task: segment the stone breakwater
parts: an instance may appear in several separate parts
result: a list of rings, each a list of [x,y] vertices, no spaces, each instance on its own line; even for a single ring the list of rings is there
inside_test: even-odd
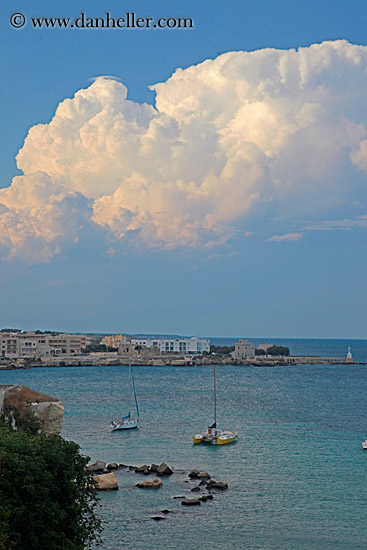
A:
[[[254,360],[234,360],[229,356],[213,356],[209,355],[199,356],[187,356],[175,354],[171,354],[149,357],[145,355],[126,356],[85,356],[62,357],[42,359],[0,359],[0,369],[8,370],[46,367],[110,366],[127,366],[130,364],[133,366],[179,366],[226,365],[267,367],[277,366],[327,364],[332,365],[362,365],[367,363],[360,362],[356,362],[351,359],[336,357],[299,356],[264,358],[260,356]]]
[[[151,516],[152,520],[158,521],[166,519],[169,514],[175,514],[179,513],[180,505],[185,506],[199,506],[203,503],[214,500],[215,496],[224,491],[228,490],[229,486],[227,482],[214,480],[208,472],[195,469],[191,470],[188,474],[183,470],[175,469],[169,466],[164,461],[160,465],[154,464],[150,465],[146,464],[139,466],[128,465],[114,462],[108,464],[102,461],[97,461],[86,468],[93,476],[93,483],[97,490],[102,491],[119,490],[118,480],[126,483],[127,479],[131,485],[143,490],[155,490],[164,489],[165,482],[161,479],[170,476],[176,476],[185,488],[182,495],[166,494],[170,500],[172,509],[166,508],[158,511],[156,515]],[[139,476],[155,476],[142,481],[135,483],[136,477],[130,474],[136,474]],[[172,500],[176,503],[172,507]]]

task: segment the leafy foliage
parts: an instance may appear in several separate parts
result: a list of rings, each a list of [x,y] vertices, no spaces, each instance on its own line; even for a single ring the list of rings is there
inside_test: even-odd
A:
[[[86,468],[89,458],[81,455],[77,444],[55,435],[47,437],[43,434],[35,436],[28,431],[22,432],[14,431],[6,427],[1,427],[0,435],[0,550],[16,550],[20,549],[35,550],[43,549],[52,550],[81,550],[91,547],[93,542],[100,543],[101,521],[95,517],[95,511],[98,501],[91,477]]]
[[[288,356],[290,355],[290,351],[288,347],[282,346],[272,345],[271,347],[267,348],[267,353],[268,355],[277,356]]]

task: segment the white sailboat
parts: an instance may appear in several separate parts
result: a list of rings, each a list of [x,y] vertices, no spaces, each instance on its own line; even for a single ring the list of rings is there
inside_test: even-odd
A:
[[[139,415],[139,411],[138,404],[135,387],[134,379],[133,377],[131,363],[129,366],[129,381],[128,400],[129,398],[128,414],[120,420],[112,421],[111,424],[111,431],[123,430],[130,429],[138,428]],[[131,415],[131,389],[133,389],[134,396],[136,408],[136,419],[133,419]]]
[[[216,401],[216,368],[214,364],[214,423],[204,432],[202,432],[193,436],[193,443],[196,444],[202,443],[220,445],[231,443],[237,440],[238,434],[230,431],[223,431],[217,428]]]

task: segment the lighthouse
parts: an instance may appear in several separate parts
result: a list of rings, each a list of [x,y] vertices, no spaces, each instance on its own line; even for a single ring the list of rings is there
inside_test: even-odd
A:
[[[347,357],[346,355],[347,359],[352,359],[352,355],[350,346],[348,346]]]

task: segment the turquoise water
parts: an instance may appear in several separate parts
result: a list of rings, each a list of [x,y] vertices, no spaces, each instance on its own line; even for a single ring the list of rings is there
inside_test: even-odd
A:
[[[40,369],[0,372],[0,383],[21,383],[60,398],[65,406],[63,436],[77,441],[92,460],[100,459],[138,465],[164,461],[176,468],[207,470],[218,479],[229,482],[229,490],[196,508],[185,508],[172,496],[188,494],[194,483],[186,484],[187,475],[179,474],[163,479],[163,489],[151,492],[140,490],[134,485],[143,478],[132,472],[118,471],[119,491],[102,495],[101,517],[106,520],[103,548],[107,550],[130,549],[185,549],[189,548],[264,549],[353,549],[366,548],[367,491],[366,486],[367,452],[362,450],[361,441],[367,437],[367,366],[318,366],[268,367],[217,367],[218,426],[239,432],[237,444],[220,447],[192,446],[191,435],[212,423],[212,368],[139,367],[134,371],[141,412],[141,427],[135,431],[109,433],[109,422],[118,412],[125,413],[128,367],[89,367]],[[150,518],[166,508],[172,510],[165,521],[157,523]],[[359,361],[367,359],[367,342],[359,341],[358,347]]]

